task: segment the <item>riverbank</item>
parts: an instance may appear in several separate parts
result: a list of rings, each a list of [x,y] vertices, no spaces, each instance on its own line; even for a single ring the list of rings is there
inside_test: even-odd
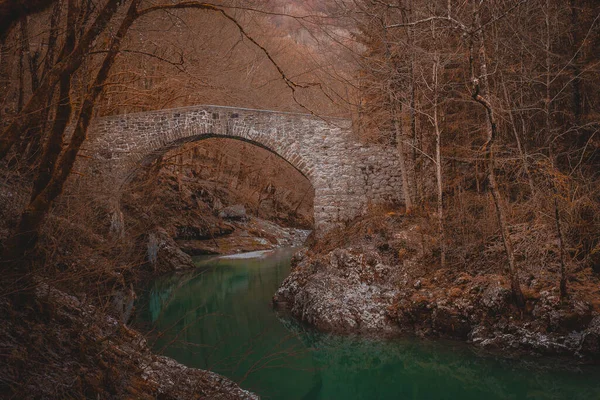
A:
[[[66,210],[60,206],[49,217],[40,237],[39,246],[23,261],[31,272],[24,281],[5,273],[0,281],[0,398],[72,398],[139,399],[256,399],[256,395],[242,389],[230,380],[210,371],[189,368],[167,357],[153,353],[144,336],[129,327],[128,322],[132,315],[137,285],[160,274],[184,268],[196,268],[190,256],[181,250],[185,227],[229,227],[218,239],[218,248],[211,252],[229,254],[250,249],[269,249],[297,243],[305,239],[310,231],[286,227],[246,214],[241,215],[227,214],[227,206],[221,206],[218,212],[209,212],[202,220],[203,203],[190,210],[186,203],[177,203],[177,191],[167,191],[173,200],[172,207],[153,221],[154,230],[144,231],[149,226],[140,218],[130,218],[125,209],[125,235],[116,237],[108,233],[107,218],[109,209],[88,207]],[[3,168],[0,192],[0,248],[18,222],[20,211],[27,200],[31,181],[27,175],[12,174]],[[214,241],[212,237],[196,241],[193,246],[201,246]],[[137,204],[140,215],[153,218]],[[27,289],[24,303],[17,294]],[[99,220],[85,218],[94,213],[100,216]],[[27,282],[34,283],[35,290],[31,291]],[[152,242],[156,251],[152,260]],[[189,212],[180,212],[187,207]]]
[[[222,177],[224,182],[217,182],[203,170],[190,169],[183,172],[163,167],[160,171],[148,172],[149,176],[142,174],[133,181],[129,190],[125,192],[122,200],[123,222],[127,232],[135,234],[134,243],[139,261],[151,277],[172,271],[195,268],[191,257],[202,255],[223,255],[298,246],[306,240],[312,226],[311,212],[307,210],[307,204],[301,203],[294,205],[289,199],[277,201],[270,197],[260,200],[245,187],[238,187],[230,179],[236,180],[226,174]]]
[[[600,279],[590,268],[571,268],[569,272],[569,296],[562,302],[559,297],[557,268],[552,266],[522,265],[520,278],[527,304],[521,311],[513,304],[508,280],[500,262],[496,265],[472,262],[440,268],[424,249],[435,239],[424,231],[415,218],[392,213],[382,213],[359,220],[346,231],[333,233],[295,257],[291,274],[284,281],[273,298],[274,306],[288,308],[295,317],[323,331],[393,337],[407,334],[435,338],[449,338],[468,342],[478,347],[507,356],[526,354],[562,356],[593,363],[600,361]],[[500,243],[488,243],[482,251],[497,252],[495,258],[502,259]],[[515,245],[517,252],[522,251],[518,236]]]
[[[197,266],[189,255],[183,252],[175,241],[166,234],[158,244],[157,262],[169,270],[140,268],[131,271],[123,270],[127,280],[138,281],[137,285],[126,287],[121,282],[106,288],[103,281],[87,294],[81,294],[82,287],[76,286],[77,296],[66,292],[69,282],[62,282],[56,274],[38,275],[35,296],[29,300],[25,309],[18,308],[6,297],[0,298],[0,315],[4,315],[0,329],[0,351],[6,356],[0,366],[0,393],[12,393],[17,398],[54,398],[67,397],[76,393],[84,397],[90,395],[106,398],[167,399],[258,399],[256,395],[241,388],[231,380],[211,371],[186,367],[172,359],[155,353],[148,344],[144,335],[131,328],[128,323],[133,314],[138,285],[164,273],[186,269],[192,272]],[[238,237],[253,237],[239,226],[261,227],[263,234],[277,235],[286,232],[278,240],[257,246],[239,247],[232,246],[222,253],[237,255],[247,248],[267,251],[289,245],[297,245],[305,239],[310,231],[279,227],[273,223],[255,218],[237,222],[236,229]],[[118,282],[124,280],[118,271],[111,271],[111,276]],[[70,270],[81,269],[83,265],[71,265]]]
[[[34,294],[34,298],[26,309],[15,309],[4,298],[0,303],[0,308],[6,318],[0,326],[0,347],[4,360],[0,365],[0,397],[19,398],[69,398],[76,394],[78,398],[86,397],[113,399],[131,398],[140,399],[259,399],[256,395],[241,389],[234,382],[215,373],[186,367],[167,357],[154,354],[149,348],[145,339],[142,335],[123,324],[110,313],[89,303],[40,282]]]
[[[268,307],[269,299],[290,270],[291,248],[276,251],[207,258],[197,270],[165,275],[153,280],[140,294],[135,324],[147,337],[153,348],[186,365],[202,369],[209,368],[238,382],[245,388],[266,398],[291,400],[404,399],[425,400],[438,399],[540,400],[550,398],[564,400],[596,400],[600,394],[599,367],[562,361],[558,364],[555,358],[525,357],[513,360],[482,356],[481,351],[462,342],[437,338],[429,340],[407,335],[386,340],[362,334],[332,334],[310,327],[284,312]]]
[[[227,224],[228,229],[222,233],[208,238],[195,236],[171,236],[168,228],[158,227],[142,236],[142,241],[138,244],[140,251],[146,254],[144,262],[147,266],[144,279],[148,279],[161,274],[188,269],[192,269],[196,267],[192,257],[207,255],[223,256],[257,251],[272,250],[284,247],[294,247],[301,246],[312,232],[309,230],[280,226],[273,222],[252,216],[246,216],[242,219],[234,220],[219,220],[223,224]]]

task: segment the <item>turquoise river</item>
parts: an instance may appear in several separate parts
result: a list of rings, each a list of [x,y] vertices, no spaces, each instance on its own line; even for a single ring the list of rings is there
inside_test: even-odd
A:
[[[567,367],[563,361],[539,359],[505,360],[476,354],[474,348],[464,344],[446,341],[428,341],[412,338],[389,341],[331,335],[317,332],[272,309],[270,300],[280,283],[289,273],[292,250],[283,249],[259,258],[217,259],[199,259],[197,270],[162,277],[152,282],[140,297],[137,307],[136,326],[146,334],[155,351],[173,358],[188,366],[212,370],[228,377],[265,399],[365,399],[458,400],[535,399],[600,400],[600,368],[588,366]]]

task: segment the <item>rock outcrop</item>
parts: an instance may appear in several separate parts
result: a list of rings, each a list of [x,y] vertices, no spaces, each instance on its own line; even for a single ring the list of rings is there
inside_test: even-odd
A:
[[[586,330],[583,333],[582,338],[580,344],[579,352],[584,355],[588,356],[596,360],[600,360],[600,316],[596,316],[590,323]]]
[[[219,213],[219,217],[225,219],[242,221],[247,219],[247,215],[245,207],[240,204],[236,204],[238,205],[234,205],[227,207],[223,208]]]
[[[384,336],[415,334],[422,337],[442,337],[467,341],[481,348],[506,355],[530,354],[564,356],[587,360],[598,360],[600,355],[600,319],[591,305],[575,292],[565,301],[560,301],[556,290],[549,290],[528,297],[528,309],[520,311],[513,305],[508,282],[504,275],[486,274],[475,276],[446,269],[426,273],[419,279],[411,280],[405,266],[412,265],[412,261],[393,266],[376,250],[368,246],[354,246],[319,253],[303,250],[294,257],[292,273],[283,282],[273,298],[274,306],[287,308],[297,318],[321,330],[342,333],[357,333]]]
[[[391,333],[398,331],[387,315],[387,308],[391,306],[398,291],[386,281],[391,274],[391,267],[382,264],[377,254],[362,254],[351,249],[339,249],[313,259],[307,256],[306,251],[295,256],[293,270],[281,285],[274,297],[274,304],[281,306],[289,306],[294,315],[322,330],[338,332]]]
[[[193,262],[190,256],[181,250],[177,244],[165,230],[160,228],[148,234],[147,245],[147,260],[150,264],[153,270],[159,272],[173,271],[190,268],[194,268]]]

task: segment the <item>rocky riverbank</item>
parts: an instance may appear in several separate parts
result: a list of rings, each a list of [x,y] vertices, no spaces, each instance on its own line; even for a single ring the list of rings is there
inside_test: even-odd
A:
[[[168,230],[172,225],[157,229],[144,235],[145,261],[152,269],[150,274],[141,274],[141,269],[116,271],[108,270],[114,281],[95,281],[102,289],[107,283],[111,287],[104,292],[91,291],[87,294],[79,290],[76,296],[67,292],[67,286],[54,275],[39,276],[35,296],[25,309],[15,308],[7,296],[0,298],[0,313],[3,317],[0,326],[0,352],[5,355],[0,366],[0,393],[12,393],[14,398],[50,398],[98,396],[103,398],[172,399],[258,399],[256,395],[242,389],[232,381],[213,372],[186,367],[169,358],[153,353],[143,335],[128,327],[127,322],[131,317],[136,296],[133,285],[124,284],[123,274],[132,279],[183,269],[192,269],[196,267],[190,255],[180,248],[192,254],[201,249],[200,254],[234,254],[240,252],[298,245],[304,242],[311,231],[285,227],[244,214],[233,216],[228,214],[219,216],[222,225],[231,227],[216,238],[187,241],[172,237]],[[73,263],[68,268],[85,270],[83,265]],[[90,233],[82,228],[80,238],[88,238]],[[98,258],[92,268],[99,268],[102,259]],[[202,250],[214,245],[212,252]]]
[[[16,310],[4,299],[0,303],[0,309],[7,318],[0,326],[0,350],[4,356],[0,368],[0,393],[7,395],[12,393],[14,398],[71,398],[76,392],[82,397],[114,399],[132,398],[141,399],[259,399],[253,393],[240,389],[238,385],[226,378],[211,372],[186,367],[169,358],[151,353],[143,336],[123,324],[108,312],[40,282],[28,309]]]
[[[62,214],[50,215],[36,253],[31,255],[31,275],[36,282],[35,294],[27,294],[26,305],[13,302],[14,290],[24,290],[9,277],[0,281],[0,397],[19,398],[194,399],[254,399],[258,397],[226,378],[212,372],[185,367],[171,359],[153,353],[143,335],[128,327],[135,299],[135,284],[152,276],[185,268],[195,268],[191,254],[225,254],[298,245],[306,239],[310,231],[281,226],[269,220],[255,217],[242,205],[224,206],[227,193],[212,191],[200,185],[193,194],[186,186],[166,185],[156,189],[159,194],[158,200],[145,203],[134,196],[124,203],[124,231],[122,236],[114,237],[109,234],[107,225],[96,225],[74,218],[65,218]],[[27,178],[8,174],[0,188],[0,248],[18,221],[19,212],[27,200],[30,183]],[[269,209],[262,207],[263,215],[270,218]],[[104,217],[108,211],[100,207],[98,214]]]
[[[294,204],[288,201],[261,200],[259,204],[248,192],[224,182],[218,183],[208,179],[200,172],[189,171],[180,175],[166,168],[160,170],[147,181],[141,178],[132,185],[132,189],[123,196],[123,214],[125,230],[135,237],[135,246],[141,263],[154,275],[194,267],[191,257],[199,255],[223,255],[301,245],[309,235],[312,222],[308,205],[312,206],[312,202]]]
[[[268,250],[284,247],[295,247],[300,246],[305,242],[311,231],[309,230],[279,226],[275,223],[255,217],[246,215],[244,210],[243,218],[224,218],[220,223],[227,228],[209,238],[197,233],[197,226],[189,225],[180,228],[186,234],[172,236],[165,228],[156,228],[145,236],[146,259],[154,273],[162,273],[179,270],[196,268],[191,256],[206,255],[225,255],[248,252]]]
[[[444,268],[434,266],[423,251],[423,241],[431,241],[410,218],[386,216],[379,232],[369,228],[362,235],[340,234],[344,241],[327,240],[297,254],[293,261],[292,273],[281,285],[273,300],[275,306],[288,308],[294,316],[322,330],[340,333],[357,333],[380,336],[415,335],[426,337],[441,337],[463,340],[490,351],[513,355],[525,353],[574,357],[581,361],[600,362],[599,278],[589,269],[573,269],[569,281],[569,297],[563,301],[558,298],[558,277],[546,269],[523,267],[521,278],[527,304],[525,309],[519,310],[513,305],[508,281],[502,271],[479,266]]]

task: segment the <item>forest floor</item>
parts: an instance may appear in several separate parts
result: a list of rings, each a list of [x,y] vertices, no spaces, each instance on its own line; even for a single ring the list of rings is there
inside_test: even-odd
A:
[[[528,231],[513,227],[513,238],[518,259],[525,259],[524,253],[530,248],[532,237],[544,238],[547,253],[542,264],[535,262],[519,262],[520,281],[527,305],[522,309],[515,307],[507,277],[502,243],[500,236],[474,247],[464,260],[451,259],[443,269],[431,249],[435,244],[435,237],[420,218],[399,213],[380,210],[354,222],[347,229],[329,234],[295,257],[290,275],[282,284],[274,297],[274,305],[291,309],[292,314],[321,330],[347,334],[356,333],[379,336],[417,335],[423,337],[441,337],[467,341],[491,352],[501,352],[505,357],[524,354],[563,356],[583,362],[600,362],[600,278],[591,268],[573,264],[568,267],[568,297],[561,301],[558,290],[559,280],[556,252],[545,226],[537,226]]]

